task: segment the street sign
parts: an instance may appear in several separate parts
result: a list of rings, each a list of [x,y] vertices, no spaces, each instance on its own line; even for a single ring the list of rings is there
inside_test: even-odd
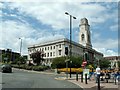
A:
[[[65,62],[71,61],[70,60],[70,59],[66,59]]]
[[[84,60],[82,63],[81,67],[82,65],[82,67],[86,66],[87,63],[88,62]]]

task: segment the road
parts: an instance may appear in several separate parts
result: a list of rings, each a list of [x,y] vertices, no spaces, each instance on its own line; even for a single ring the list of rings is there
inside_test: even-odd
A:
[[[1,90],[6,90],[5,88],[16,88],[16,89],[17,90],[17,88],[23,88],[21,89],[23,90],[24,87],[24,89],[31,88],[74,88],[72,89],[74,90],[75,88],[79,88],[79,90],[82,90],[80,87],[72,83],[67,81],[68,80],[56,80],[55,77],[59,77],[57,75],[53,74],[45,74],[41,73],[29,72],[17,70],[14,70],[13,73],[3,73],[2,76],[2,87],[3,89]],[[13,89],[9,89],[11,90]],[[73,90],[71,89],[69,89],[71,90]]]

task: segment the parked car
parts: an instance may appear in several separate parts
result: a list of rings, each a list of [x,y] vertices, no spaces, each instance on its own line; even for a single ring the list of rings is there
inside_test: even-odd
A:
[[[12,68],[10,64],[3,64],[1,68],[2,72],[5,73],[12,73]]]

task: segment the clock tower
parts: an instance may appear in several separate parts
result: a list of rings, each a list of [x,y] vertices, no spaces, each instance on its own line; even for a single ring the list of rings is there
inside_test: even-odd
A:
[[[88,20],[86,18],[82,18],[80,21],[80,26],[79,24],[80,29],[79,38],[79,44],[80,44],[88,48],[92,48],[91,41],[90,27],[89,23],[88,25]]]

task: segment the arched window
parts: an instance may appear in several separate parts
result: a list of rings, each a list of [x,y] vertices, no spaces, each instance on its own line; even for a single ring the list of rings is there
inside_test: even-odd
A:
[[[84,41],[84,34],[82,34],[81,37],[82,41]]]

